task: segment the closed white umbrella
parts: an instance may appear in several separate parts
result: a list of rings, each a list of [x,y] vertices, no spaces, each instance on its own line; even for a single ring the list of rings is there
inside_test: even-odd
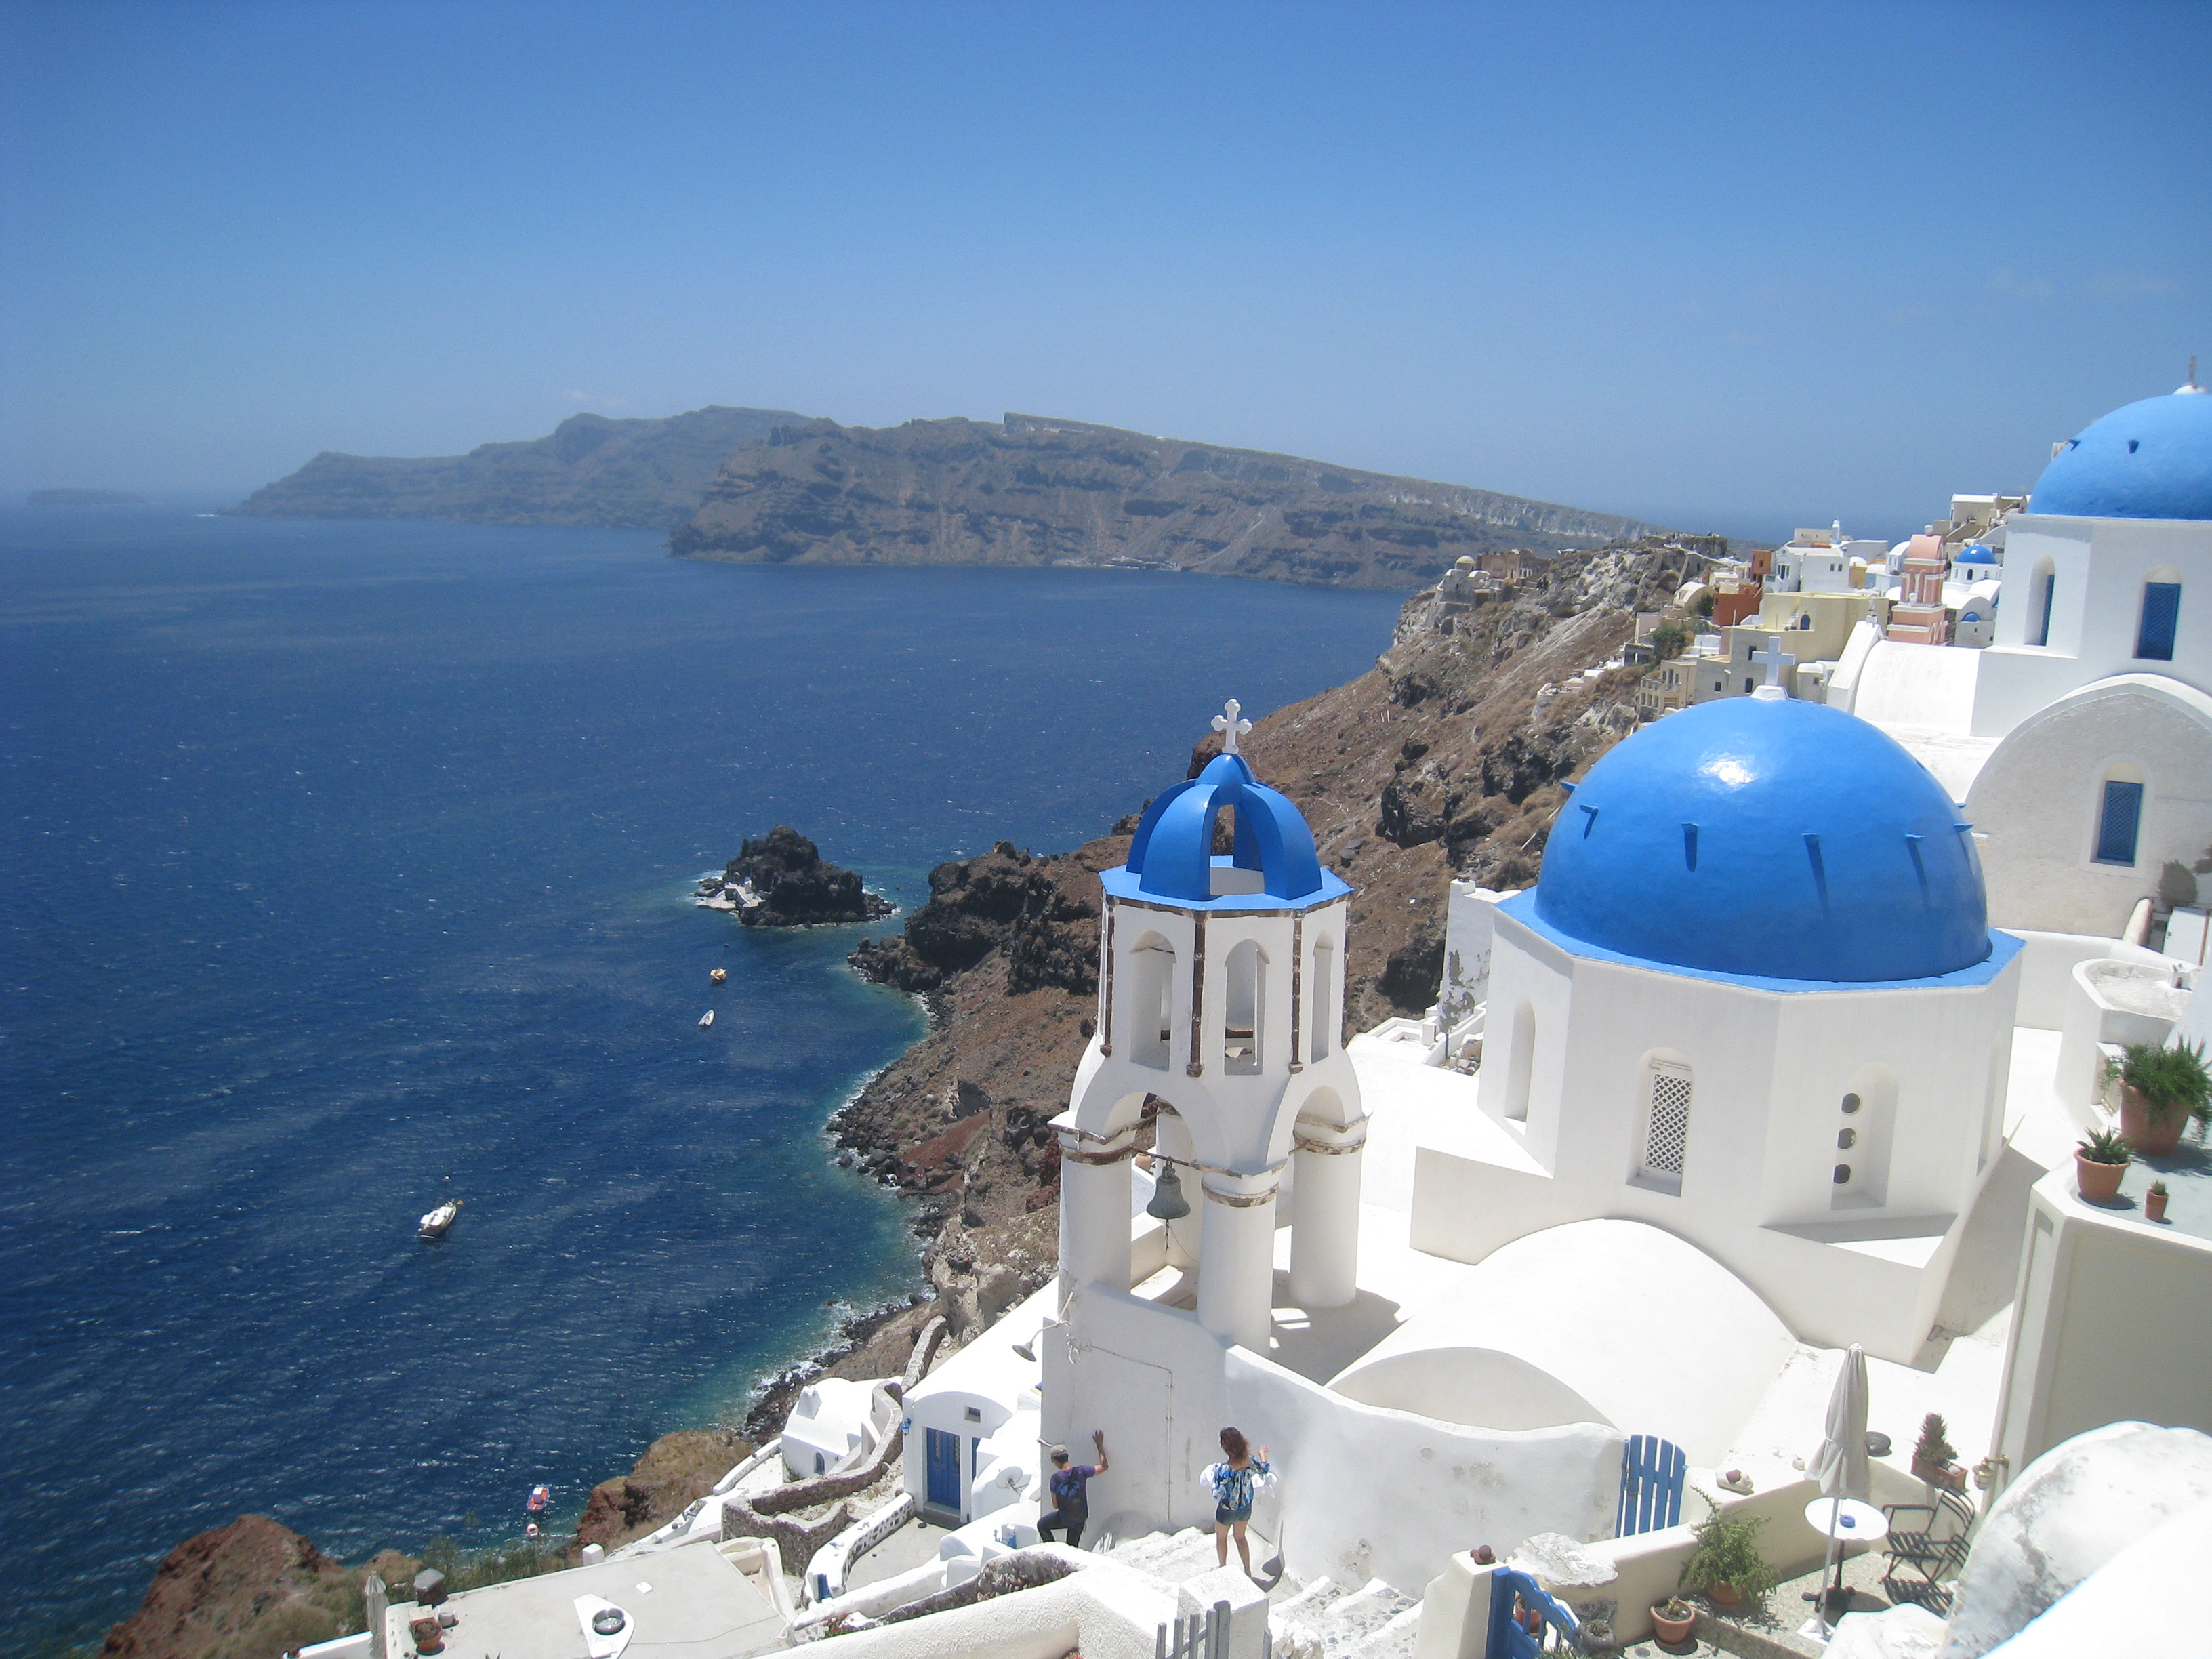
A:
[[[1826,1413],[1826,1437],[1810,1469],[1826,1498],[1866,1501],[1870,1498],[1870,1477],[1866,1444],[1868,1383],[1863,1349],[1855,1343],[1846,1351],[1835,1382]],[[1832,1568],[1840,1581],[1840,1540],[1832,1519],[1826,1568]],[[1823,1623],[1826,1623],[1828,1597],[1820,1598]]]

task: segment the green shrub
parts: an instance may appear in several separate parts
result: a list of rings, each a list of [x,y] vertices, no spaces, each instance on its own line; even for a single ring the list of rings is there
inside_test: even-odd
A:
[[[2128,1141],[2116,1131],[2103,1129],[2078,1142],[2079,1153],[2090,1163],[2125,1165],[2131,1161],[2132,1148]]]
[[[1747,1597],[1758,1597],[1773,1586],[1775,1577],[1759,1550],[1758,1539],[1765,1520],[1715,1514],[1695,1528],[1696,1545],[1681,1571],[1679,1582],[1684,1589],[1700,1589],[1719,1583],[1731,1585]]]
[[[2107,1070],[2142,1096],[2154,1121],[2169,1117],[2176,1112],[2185,1113],[2201,1126],[2212,1123],[2212,1074],[2204,1065],[2203,1043],[2185,1047],[2169,1047],[2150,1043],[2126,1044],[2120,1060],[2111,1063]]]
[[[1955,1449],[1948,1439],[1948,1425],[1941,1413],[1930,1413],[1924,1417],[1913,1455],[1915,1459],[1939,1466],[1949,1464],[1956,1455]]]

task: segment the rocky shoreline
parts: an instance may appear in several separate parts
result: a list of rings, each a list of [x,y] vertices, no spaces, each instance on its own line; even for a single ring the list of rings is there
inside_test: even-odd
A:
[[[1036,856],[1006,843],[931,872],[931,896],[896,934],[863,940],[850,957],[855,971],[922,998],[932,1016],[929,1031],[831,1117],[826,1129],[839,1158],[914,1200],[927,1293],[846,1320],[829,1343],[762,1384],[740,1425],[678,1431],[653,1442],[629,1472],[595,1486],[571,1546],[627,1543],[671,1519],[780,1425],[798,1389],[822,1374],[860,1378],[899,1374],[920,1326],[941,1312],[956,1346],[1051,1275],[1057,1261],[1058,1147],[1048,1127],[1095,1024],[1098,872],[1124,860],[1135,815],[1069,853]],[[1668,612],[1677,586],[1703,567],[1699,555],[1648,540],[1558,557],[1508,591],[1472,608],[1419,592],[1403,608],[1391,646],[1366,676],[1267,716],[1241,744],[1260,774],[1296,801],[1314,830],[1323,860],[1355,885],[1346,975],[1346,1029],[1358,1031],[1395,1012],[1419,1012],[1433,996],[1441,963],[1447,881],[1457,874],[1508,887],[1533,881],[1561,786],[1635,726],[1635,668],[1583,676],[1632,638],[1638,612]],[[326,1603],[344,1571],[277,1523],[252,1516],[183,1543],[163,1565],[139,1614],[112,1632],[103,1656],[257,1655],[337,1632]],[[293,1634],[269,1646],[267,1609],[282,1607]],[[1193,750],[1191,775],[1218,750],[1211,738]]]

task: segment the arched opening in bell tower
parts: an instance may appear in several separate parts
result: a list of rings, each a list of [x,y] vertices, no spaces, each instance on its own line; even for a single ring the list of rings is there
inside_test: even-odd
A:
[[[1138,1065],[1164,1070],[1169,1066],[1173,1035],[1173,995],[1176,953],[1166,939],[1158,933],[1148,933],[1135,943],[1130,953],[1133,981],[1129,1018],[1133,1027],[1132,1057]]]
[[[1233,1075],[1255,1075],[1262,1070],[1263,1015],[1266,1004],[1267,957],[1255,941],[1248,939],[1233,947],[1225,963],[1225,1000],[1223,1056],[1224,1070]]]

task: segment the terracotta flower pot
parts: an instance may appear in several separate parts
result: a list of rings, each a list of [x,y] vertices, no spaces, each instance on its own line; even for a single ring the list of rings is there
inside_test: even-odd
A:
[[[2075,1158],[2077,1170],[2077,1189],[2081,1198],[2092,1201],[2109,1202],[2116,1198],[2127,1165],[2095,1162],[2077,1152]]]
[[[1650,1613],[1657,1639],[1666,1644],[1679,1644],[1688,1640],[1696,1621],[1694,1610],[1691,1611],[1688,1616],[1679,1620],[1667,1617],[1663,1604],[1651,1607]]]
[[[2177,1149],[2184,1130],[2191,1121],[2190,1113],[2178,1106],[2161,1110],[2154,1109],[2141,1091],[2130,1085],[2123,1088],[2120,1115],[2122,1133],[2138,1154],[2157,1157],[2170,1155]]]
[[[1953,1463],[1936,1463],[1916,1455],[1911,1461],[1911,1468],[1916,1477],[1930,1485],[1956,1491],[1963,1491],[1965,1471]]]
[[[2169,1194],[2164,1192],[2152,1191],[2146,1194],[2144,1200],[2144,1209],[2147,1218],[2154,1222],[2162,1222],[2165,1218]]]
[[[1733,1607],[1740,1604],[1743,1599],[1741,1593],[1735,1585],[1723,1582],[1717,1582],[1706,1586],[1706,1594],[1715,1605],[1725,1607]]]

